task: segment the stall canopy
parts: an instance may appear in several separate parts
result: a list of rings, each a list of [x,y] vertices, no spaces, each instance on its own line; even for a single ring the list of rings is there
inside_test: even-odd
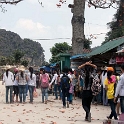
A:
[[[109,51],[110,50],[111,50],[123,44],[124,44],[124,37],[119,37],[121,38],[113,39],[113,40],[106,43],[98,47],[91,52],[84,55],[84,54],[72,56],[71,59],[82,58],[89,58],[96,55],[100,55]]]

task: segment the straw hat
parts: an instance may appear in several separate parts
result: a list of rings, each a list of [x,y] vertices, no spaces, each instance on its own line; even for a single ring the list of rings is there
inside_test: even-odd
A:
[[[20,66],[19,65],[18,70],[23,71],[25,71],[25,67],[24,66]]]
[[[108,67],[107,68],[105,65],[104,70],[107,70]]]
[[[7,70],[11,68],[11,66],[10,65],[6,65],[5,69],[6,67],[6,71]]]

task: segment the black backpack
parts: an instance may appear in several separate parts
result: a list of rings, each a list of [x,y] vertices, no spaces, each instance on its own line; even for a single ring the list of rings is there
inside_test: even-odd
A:
[[[61,78],[61,87],[62,89],[66,89],[70,88],[70,80],[68,76],[64,74]]]

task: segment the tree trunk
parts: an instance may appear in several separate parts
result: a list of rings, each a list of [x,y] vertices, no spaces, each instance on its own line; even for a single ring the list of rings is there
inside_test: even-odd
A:
[[[77,54],[81,54],[83,53],[84,43],[85,36],[84,35],[84,25],[85,21],[84,16],[85,4],[85,0],[74,0],[74,5],[71,11],[72,11],[73,15],[71,23],[72,23],[72,33],[73,31],[72,38],[72,45],[73,55]]]

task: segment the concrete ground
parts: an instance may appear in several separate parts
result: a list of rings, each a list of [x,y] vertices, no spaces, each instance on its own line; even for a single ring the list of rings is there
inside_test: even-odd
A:
[[[74,104],[69,107],[70,108],[63,109],[62,102],[59,100],[54,100],[54,96],[53,95],[49,96],[49,101],[47,104],[41,103],[41,97],[40,90],[37,90],[38,94],[39,94],[37,98],[34,98],[34,103],[32,104],[29,103],[29,97],[27,97],[27,103],[25,104],[16,103],[12,104],[6,104],[5,101],[5,86],[1,85],[1,82],[0,84],[0,114],[1,112],[0,119],[0,124],[19,124],[17,123],[24,124],[85,124],[89,123],[96,124],[103,124],[103,120],[107,118],[105,117],[110,114],[110,108],[107,106],[97,105],[99,106],[92,105],[91,108],[91,112],[92,120],[93,121],[89,122],[84,121],[85,115],[85,113],[82,107],[81,103],[81,99],[78,99],[74,100]]]

